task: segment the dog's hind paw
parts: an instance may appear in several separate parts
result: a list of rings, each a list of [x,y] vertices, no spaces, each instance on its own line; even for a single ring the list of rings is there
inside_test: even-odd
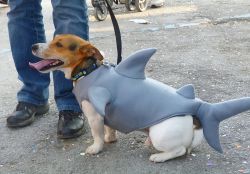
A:
[[[160,162],[164,162],[171,159],[184,155],[186,152],[186,148],[183,146],[181,146],[169,152],[163,152],[155,154],[152,154],[149,159],[151,161],[156,163]]]
[[[107,126],[104,126],[105,130],[104,142],[107,143],[113,143],[117,141],[116,130],[113,129]]]
[[[152,146],[152,142],[150,138],[151,137],[147,137],[147,138],[144,143],[145,146],[147,147],[151,147]]]
[[[167,160],[165,156],[161,154],[154,154],[150,156],[149,160],[156,163],[163,162],[165,162]]]
[[[93,144],[87,148],[86,151],[87,154],[92,154],[93,155],[98,153],[102,151],[103,147],[102,145]]]

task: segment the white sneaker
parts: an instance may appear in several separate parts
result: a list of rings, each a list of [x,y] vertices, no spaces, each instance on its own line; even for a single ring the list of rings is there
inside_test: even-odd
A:
[[[156,8],[160,7],[164,5],[165,0],[152,0],[151,3],[151,8]]]

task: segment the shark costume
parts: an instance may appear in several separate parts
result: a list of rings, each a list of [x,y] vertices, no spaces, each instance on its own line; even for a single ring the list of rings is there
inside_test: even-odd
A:
[[[150,58],[156,51],[156,49],[145,49],[137,52],[130,56],[115,67],[106,64],[101,66],[83,78],[79,79],[73,91],[80,105],[83,100],[87,100],[91,102],[98,113],[104,117],[104,123],[112,128],[124,133],[128,133],[132,131],[149,127],[163,121],[164,120],[175,116],[192,115],[198,118],[202,125],[204,135],[209,145],[219,152],[223,152],[219,140],[219,123],[223,120],[250,109],[250,99],[249,97],[212,104],[203,101],[195,97],[193,85],[187,85],[177,90],[160,82],[145,77],[144,70],[147,63]]]

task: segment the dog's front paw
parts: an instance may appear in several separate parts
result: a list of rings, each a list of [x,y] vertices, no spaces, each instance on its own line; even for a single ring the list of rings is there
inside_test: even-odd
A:
[[[103,147],[103,145],[95,144],[93,144],[87,148],[86,151],[87,154],[92,154],[93,155],[98,153],[102,151]]]

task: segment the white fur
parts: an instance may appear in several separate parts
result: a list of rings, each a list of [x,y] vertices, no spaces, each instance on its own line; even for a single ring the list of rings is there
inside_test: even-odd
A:
[[[66,77],[64,78],[71,79],[72,69],[73,68],[60,68],[60,70],[64,72],[65,76]]]
[[[88,122],[90,126],[92,135],[94,139],[94,143],[90,146],[87,148],[86,153],[92,154],[96,154],[100,152],[103,148],[104,140],[104,122],[103,117],[100,116],[95,110],[92,104],[85,100],[82,102],[82,106],[84,113],[86,116],[88,120]]]
[[[49,45],[46,43],[37,43],[35,44],[39,47],[36,51],[32,51],[33,54],[39,57],[42,57],[43,55],[44,50],[48,49]]]
[[[196,146],[202,142],[203,136],[202,129],[198,130],[195,130],[193,124],[193,120],[192,116],[187,115],[182,117],[174,117],[166,120],[149,128],[149,137],[148,141],[152,142],[152,145],[159,151],[161,151],[161,153],[154,154],[150,156],[150,161],[157,162],[163,162],[167,160],[175,158],[191,152],[192,148]],[[82,107],[85,114],[88,120],[94,140],[93,144],[87,148],[86,153],[92,154],[96,154],[102,151],[104,142],[104,126],[103,117],[96,112],[92,104],[86,100],[82,102]],[[105,142],[111,142],[116,141],[115,131],[110,128],[105,128]]]
[[[163,162],[167,160],[175,158],[191,152],[192,148],[196,146],[202,142],[203,136],[202,129],[198,130],[194,130],[193,121],[193,120],[192,116],[188,115],[187,116],[179,117],[173,117],[153,126],[149,128],[149,136],[154,147],[159,151],[161,151],[161,153],[154,154],[150,156],[150,161],[157,162]]]

